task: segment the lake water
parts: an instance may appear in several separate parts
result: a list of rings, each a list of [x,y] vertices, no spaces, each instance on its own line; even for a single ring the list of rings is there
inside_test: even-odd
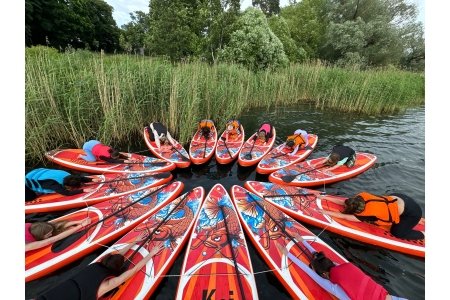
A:
[[[358,116],[342,113],[318,111],[307,104],[294,107],[285,107],[272,110],[254,109],[238,117],[244,127],[247,137],[257,130],[260,124],[267,122],[272,124],[277,130],[277,139],[275,146],[280,144],[298,128],[318,135],[318,143],[316,148],[308,159],[326,156],[335,144],[339,143],[350,146],[358,152],[368,152],[376,155],[378,159],[374,167],[356,177],[337,183],[314,188],[330,193],[335,192],[343,196],[352,196],[364,190],[377,194],[385,194],[395,192],[407,194],[418,202],[425,217],[425,106],[409,109],[400,115]],[[392,251],[346,238],[310,225],[303,224],[351,262],[355,264],[388,290],[390,294],[410,299],[425,299],[425,259]],[[205,164],[172,171],[174,178],[186,184],[182,193],[198,186],[203,186],[207,193],[215,184],[220,183],[228,190],[235,184],[243,186],[246,180],[268,181],[268,176],[256,173],[256,167],[240,167],[236,161],[226,165],[219,165],[213,158]],[[269,268],[257,252],[249,239],[247,239],[260,299],[292,299],[273,273],[266,272]],[[105,248],[101,249],[48,275],[25,284],[26,299],[30,299],[48,290],[77,273],[103,252]],[[174,299],[184,255],[185,248],[180,254],[170,271],[150,299]],[[142,139],[135,141],[133,145],[134,151],[144,155],[151,155]],[[36,214],[31,221],[46,220],[68,213],[61,212],[52,214]],[[224,125],[216,124],[222,133]],[[58,168],[57,164],[46,167]]]

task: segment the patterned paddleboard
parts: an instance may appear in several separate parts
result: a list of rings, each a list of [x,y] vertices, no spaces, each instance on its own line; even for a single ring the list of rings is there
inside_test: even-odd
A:
[[[150,151],[157,157],[173,163],[180,168],[185,168],[189,166],[191,162],[188,153],[180,143],[174,139],[174,144],[165,146],[166,145],[161,145],[161,150],[159,150],[155,142],[150,140],[149,132],[147,125],[144,129],[144,139]]]
[[[232,186],[230,194],[237,209],[242,226],[262,257],[290,294],[293,299],[300,299],[304,300],[321,299],[337,299],[321,287],[306,273],[278,250],[275,244],[279,243],[287,248],[289,252],[296,256],[306,264],[310,263],[303,251],[308,252],[301,243],[294,243],[293,233],[296,232],[311,244],[316,251],[323,251],[328,258],[339,264],[347,262],[347,260],[298,222],[288,216],[270,203],[264,200],[255,194],[240,186]]]
[[[317,199],[315,194],[320,194],[319,191],[292,186],[275,184],[268,182],[246,181],[245,186],[246,188],[262,197],[290,216],[296,219],[328,230],[353,239],[397,251],[421,257],[425,257],[425,240],[406,240],[397,238],[389,233],[390,226],[378,226],[363,222],[354,222],[318,213],[315,209],[323,209],[337,212],[343,209],[343,206],[330,201]],[[421,224],[416,225],[414,229],[422,231],[425,231],[425,220],[423,217]],[[346,199],[343,197],[331,196],[327,196],[342,200]]]
[[[312,153],[316,146],[318,141],[317,135],[313,134],[308,134],[308,145],[311,149],[299,149],[294,155],[290,156],[289,154],[292,150],[285,147],[281,152],[280,149],[283,145],[283,144],[280,145],[273,150],[266,154],[258,164],[256,170],[259,174],[269,174],[279,169],[302,161],[308,157]]]
[[[48,274],[78,259],[121,236],[140,223],[154,213],[161,207],[174,199],[182,190],[185,185],[181,182],[175,181],[162,186],[148,189],[136,193],[102,202],[95,205],[66,215],[54,220],[69,220],[74,221],[84,219],[88,217],[92,220],[90,225],[79,231],[63,239],[45,247],[25,252],[25,282],[27,282]]]
[[[211,189],[205,200],[189,241],[181,272],[181,276],[178,285],[177,293],[175,298],[179,300],[186,299],[259,299],[249,253],[243,231],[238,218],[237,213],[225,188],[220,184],[216,184]]]
[[[217,145],[218,137],[218,133],[214,124],[211,128],[210,136],[208,140],[205,139],[203,135],[201,138],[199,129],[194,135],[191,141],[189,151],[189,155],[191,160],[193,164],[200,164],[204,163],[214,156],[215,152],[215,149]]]
[[[244,130],[242,125],[239,126],[240,133],[236,138],[232,139],[231,138],[225,143],[226,133],[226,129],[219,138],[215,153],[216,161],[220,164],[227,164],[233,161],[238,156],[240,151],[244,144],[245,140],[245,135]]]
[[[326,168],[320,167],[314,168],[311,166],[321,161],[326,158],[324,157],[309,160],[280,169],[274,172],[269,175],[269,181],[274,183],[305,187],[314,186],[332,183],[344,180],[355,176],[364,172],[373,166],[378,158],[375,155],[367,153],[357,153],[356,160],[354,166],[350,168],[344,165],[341,166],[331,171],[327,171]],[[295,179],[288,183],[282,180],[282,176],[297,175]]]
[[[143,257],[147,256],[153,247],[160,243],[164,243],[165,248],[154,256],[141,270],[119,287],[111,299],[149,299],[150,295],[156,290],[163,277],[170,269],[189,237],[200,210],[202,204],[205,197],[205,191],[203,187],[197,187],[174,200],[162,207],[153,215],[145,220],[124,236],[97,258],[94,262],[100,261],[103,256],[113,251],[122,249],[134,241],[136,237],[145,231],[145,237],[143,241],[133,246],[125,256],[135,264],[139,262]],[[132,268],[131,264],[128,268]]]
[[[176,165],[168,161],[156,158],[139,155],[140,154],[122,153],[122,154],[130,156],[137,159],[137,161],[132,163],[125,163],[121,164],[104,162],[104,161],[89,162],[78,157],[78,155],[86,155],[82,149],[56,149],[45,153],[45,157],[51,161],[67,168],[83,172],[96,174],[113,173],[141,173],[154,172],[152,173],[170,171],[175,169]]]
[[[242,166],[251,166],[257,164],[272,148],[275,142],[276,138],[276,131],[274,126],[273,129],[273,135],[264,146],[257,138],[255,142],[253,138],[257,135],[256,131],[244,144],[239,154],[238,159],[238,163]],[[250,153],[251,159],[246,159],[246,155]]]
[[[70,209],[79,207],[88,206],[113,198],[122,196],[137,192],[148,188],[161,185],[171,180],[173,176],[170,172],[165,173],[154,174],[148,173],[125,173],[97,175],[88,176],[94,178],[100,178],[103,182],[95,183],[89,183],[83,186],[83,188],[96,188],[95,192],[85,193],[69,196],[65,196],[57,193],[47,194],[43,194],[34,200],[25,202],[25,214],[40,212],[47,212]],[[161,178],[164,174],[165,178]]]

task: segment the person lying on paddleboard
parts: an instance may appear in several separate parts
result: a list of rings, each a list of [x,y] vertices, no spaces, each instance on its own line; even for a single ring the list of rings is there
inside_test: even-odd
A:
[[[78,157],[85,160],[90,162],[101,161],[105,161],[111,163],[127,163],[135,161],[135,159],[130,158],[127,156],[122,154],[117,150],[109,146],[104,145],[96,140],[90,140],[83,145],[83,150],[86,155],[84,156],[80,154]]]
[[[152,122],[149,126],[148,128],[149,136],[150,141],[154,141],[155,142],[157,146],[159,151],[161,151],[161,146],[162,144],[166,146],[170,144],[174,146],[175,142],[168,131],[167,128],[160,123],[158,122]]]
[[[57,193],[63,195],[68,196],[95,191],[95,189],[93,188],[69,190],[65,187],[77,188],[81,187],[82,183],[93,182],[99,182],[102,180],[76,175],[72,175],[66,171],[42,168],[34,169],[26,167],[25,178],[25,201],[30,201],[36,199],[41,194]]]
[[[320,213],[356,222],[365,222],[377,225],[391,225],[390,233],[394,236],[401,239],[418,240],[425,239],[424,232],[412,229],[421,221],[422,215],[422,210],[418,203],[408,196],[400,193],[395,193],[385,196],[378,196],[363,191],[354,197],[343,200],[317,194],[317,198],[330,201],[345,206],[341,213],[324,210],[316,210]]]
[[[64,220],[53,222],[45,222],[25,223],[25,252],[32,250],[41,248],[51,244],[68,236],[72,234],[82,227],[89,225],[91,222],[91,218],[87,218],[77,221],[70,221]]]
[[[241,132],[240,129],[240,124],[239,120],[228,120],[227,124],[226,125],[226,131],[225,129],[226,135],[226,141],[236,139]]]
[[[198,127],[198,131],[200,131],[199,138],[200,140],[202,136],[206,138],[204,139],[209,139],[211,131],[214,125],[214,121],[208,119],[204,119],[199,123]]]
[[[63,282],[47,292],[35,298],[35,300],[57,300],[62,299],[69,300],[92,299],[102,299],[107,294],[126,281],[139,271],[150,259],[164,248],[164,244],[161,243],[153,247],[147,255],[132,268],[123,272],[122,268],[126,259],[125,254],[137,243],[143,241],[145,233],[142,233],[131,243],[116,253],[109,253],[104,256],[101,261],[90,264],[73,277]]]
[[[349,168],[353,167],[356,160],[356,152],[351,148],[347,146],[341,145],[335,145],[333,148],[331,153],[324,159],[316,164],[312,165],[312,167],[321,166],[321,165],[330,167],[325,170],[330,171],[339,167],[345,164]]]
[[[273,134],[273,128],[271,124],[265,123],[264,125],[263,123],[257,132],[257,138],[259,142],[263,145],[266,145],[269,139],[272,138]]]
[[[324,289],[336,297],[341,300],[371,299],[372,300],[406,300],[405,298],[389,295],[388,291],[382,286],[376,282],[353,264],[349,262],[340,264],[335,263],[325,256],[323,252],[318,252],[306,241],[297,233],[293,233],[294,237],[306,247],[313,256],[311,263],[312,269],[292,254],[280,243],[275,244],[279,250],[290,259],[306,273],[317,283]]]
[[[289,153],[289,156],[295,155],[301,146],[303,148],[307,146],[308,146],[308,135],[306,131],[299,129],[297,129],[294,133],[294,135],[288,136],[285,143],[282,146],[279,150],[280,153],[286,146],[287,147],[292,151]]]

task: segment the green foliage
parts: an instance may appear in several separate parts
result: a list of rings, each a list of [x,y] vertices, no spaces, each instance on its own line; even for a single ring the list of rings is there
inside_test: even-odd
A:
[[[284,51],[288,58],[292,62],[301,62],[305,61],[307,56],[306,51],[302,48],[297,47],[296,43],[291,37],[290,31],[286,21],[283,17],[273,16],[268,19],[269,26],[274,33],[280,40],[282,42]]]
[[[278,15],[280,12],[280,0],[252,0],[252,6],[255,7],[259,7],[259,9],[267,16],[265,17],[269,17],[273,15]]]
[[[119,43],[122,49],[129,53],[134,49],[136,50],[141,48],[145,49],[146,40],[147,40],[150,34],[150,15],[140,11],[135,11],[134,13],[130,13],[131,20],[128,24],[122,25],[122,32],[119,38]]]
[[[277,68],[287,65],[288,59],[283,49],[283,45],[280,40],[271,30],[263,13],[257,9],[248,7],[238,21],[238,29],[232,33],[230,42],[224,48],[220,55],[220,59],[231,61],[242,64],[254,71],[263,70],[267,68]]]

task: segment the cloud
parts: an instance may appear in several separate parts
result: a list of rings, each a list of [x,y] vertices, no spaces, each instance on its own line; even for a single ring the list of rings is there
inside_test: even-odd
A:
[[[148,14],[149,10],[149,0],[106,0],[104,1],[114,8],[113,14],[112,14],[118,26],[119,27],[131,21],[130,14],[135,11],[142,11]]]

